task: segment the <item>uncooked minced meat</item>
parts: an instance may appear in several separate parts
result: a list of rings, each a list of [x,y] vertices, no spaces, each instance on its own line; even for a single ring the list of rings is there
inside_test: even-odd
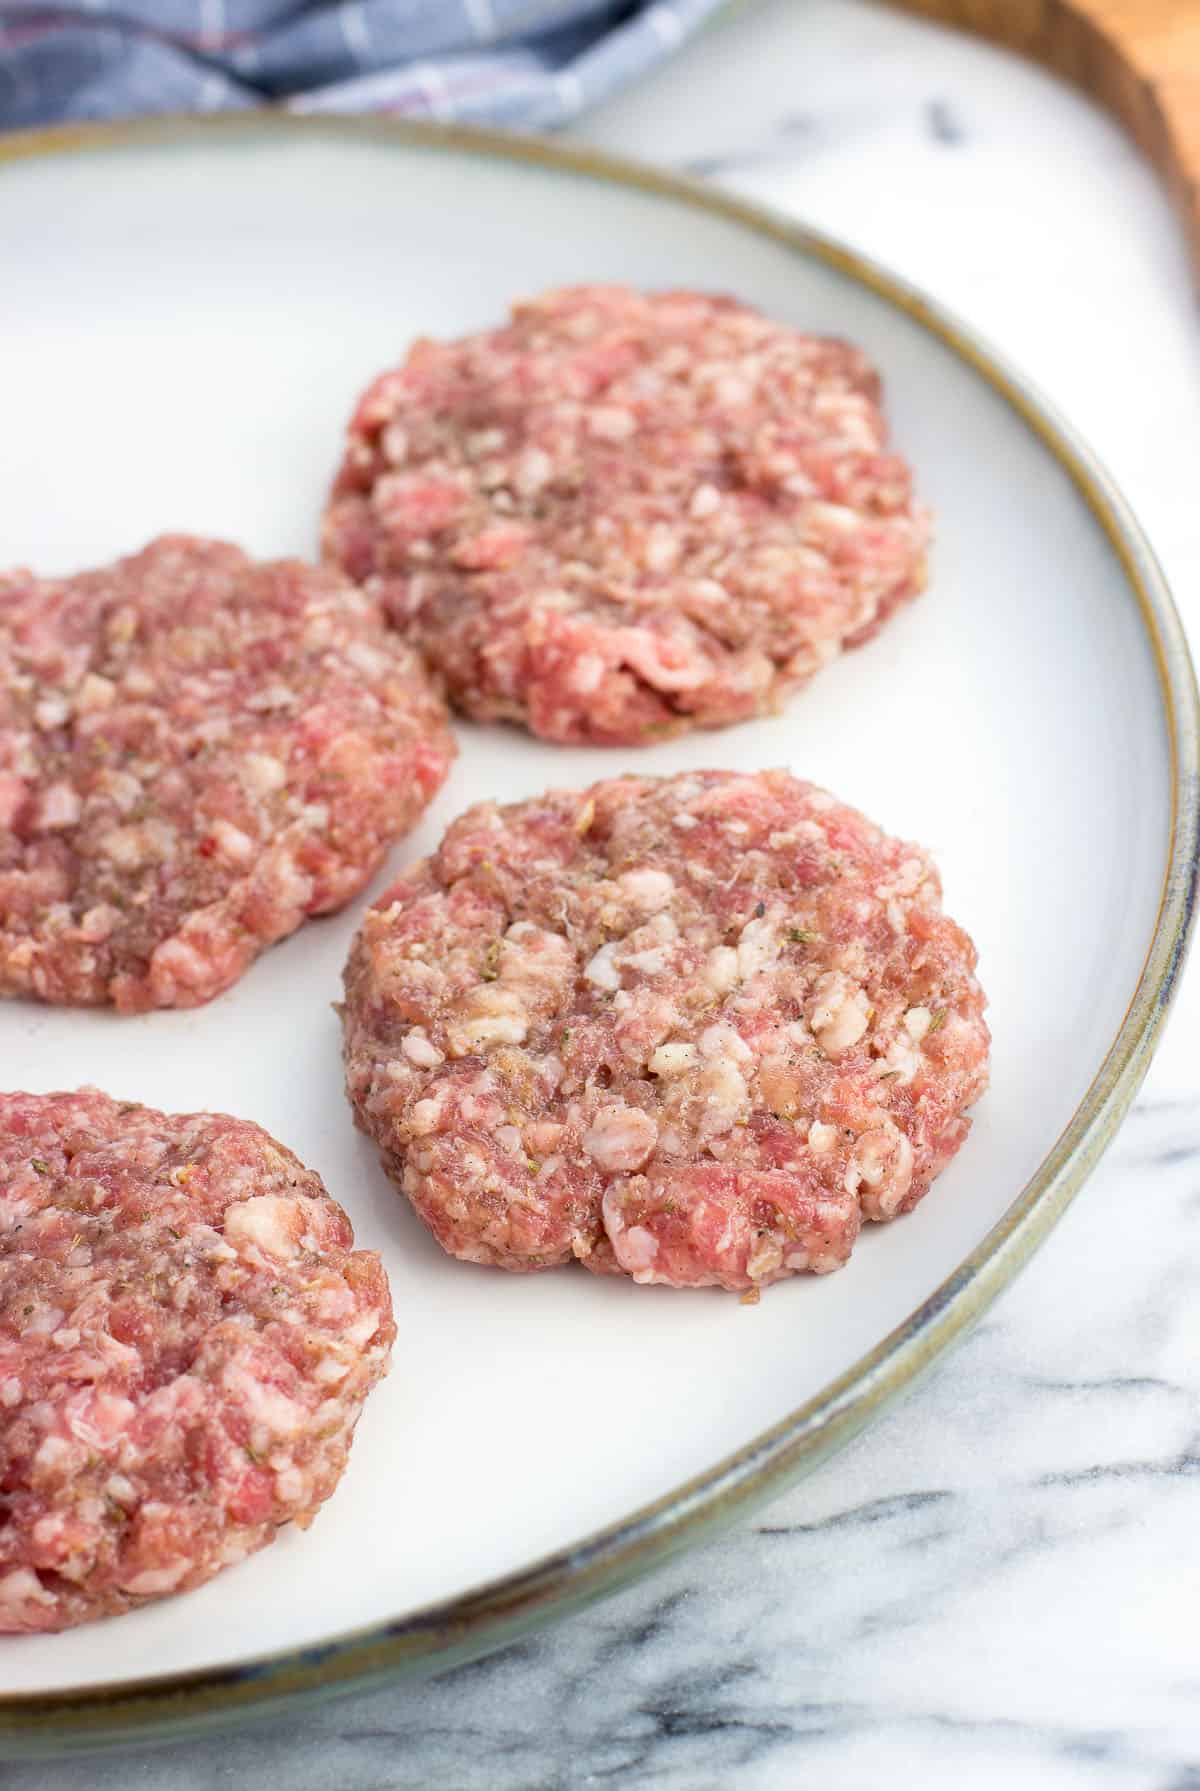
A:
[[[863,641],[923,585],[928,522],[913,501],[908,467],[888,449],[877,378],[860,352],[842,342],[804,335],[730,299],[675,292],[644,295],[622,287],[579,287],[517,305],[507,326],[450,343],[419,341],[402,366],[379,377],[359,402],[325,521],[324,552],[381,598],[397,627],[418,644],[460,708],[478,720],[515,719],[548,740],[638,744],[696,725],[720,725],[770,710],[842,649]]]
[[[305,917],[337,909],[361,889],[396,838],[411,827],[445,777],[454,749],[444,709],[414,652],[384,626],[376,604],[338,575],[290,560],[257,565],[232,545],[166,536],[111,567],[60,580],[21,571],[0,574],[0,993],[131,1010],[203,1003],[233,982],[265,947],[292,932]]]
[[[395,1330],[386,1278],[376,1254],[354,1250],[351,1223],[314,1174],[254,1124],[217,1114],[168,1115],[87,1089],[74,1094],[0,1094],[0,1631],[55,1630],[197,1585],[272,1541],[282,1523],[308,1524],[341,1477],[364,1398],[387,1366]]]
[[[526,1271],[571,1261],[645,1282],[752,1289],[798,1270],[830,1271],[847,1260],[863,1219],[888,1220],[917,1203],[967,1135],[967,1110],[986,1087],[989,1042],[971,940],[942,911],[938,875],[922,850],[891,838],[824,792],[781,772],[621,778],[504,807],[484,802],[457,820],[432,858],[410,869],[368,913],[350,953],[343,1018],[348,1092],[359,1122],[381,1147],[386,1168],[447,1251],[466,1260]]]

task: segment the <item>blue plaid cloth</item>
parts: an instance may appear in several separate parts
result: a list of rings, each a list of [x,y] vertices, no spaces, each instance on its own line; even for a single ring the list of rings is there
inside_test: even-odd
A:
[[[714,11],[721,0],[659,0],[618,5],[597,0],[83,0],[70,7],[51,7],[28,0],[0,0],[0,129],[160,112],[231,110],[278,102],[302,111],[373,111],[542,129],[564,124],[598,101],[658,65]]]

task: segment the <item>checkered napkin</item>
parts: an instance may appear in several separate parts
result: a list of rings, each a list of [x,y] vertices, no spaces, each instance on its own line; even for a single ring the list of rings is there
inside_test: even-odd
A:
[[[159,112],[208,112],[279,103],[300,111],[370,111],[541,129],[561,125],[658,65],[692,33],[721,0],[660,0],[620,4],[595,0],[81,0],[71,7],[51,7],[28,0],[0,0],[0,129],[27,127],[63,120],[112,118]]]

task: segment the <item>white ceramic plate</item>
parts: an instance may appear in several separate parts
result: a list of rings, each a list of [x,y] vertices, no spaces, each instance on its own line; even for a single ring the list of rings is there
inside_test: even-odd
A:
[[[777,1286],[753,1309],[726,1295],[645,1289],[569,1271],[516,1279],[445,1259],[385,1180],[343,1101],[333,998],[360,908],[306,927],[205,1010],[130,1019],[11,1003],[0,1009],[2,1083],[42,1091],[86,1082],[169,1109],[215,1107],[258,1120],[316,1168],[390,1270],[400,1331],[393,1372],[365,1409],[346,1480],[318,1521],[196,1593],[61,1636],[0,1641],[0,1713],[11,1746],[184,1722],[374,1672],[448,1660],[637,1570],[847,1435],[986,1302],[1077,1187],[1140,1076],[1186,933],[1193,812],[1180,793],[1196,771],[1192,684],[1170,603],[1134,527],[1094,466],[984,354],[881,274],[746,208],[564,153],[364,127],[243,122],[42,141],[0,168],[1,560],[59,573],[110,560],[165,528],[228,536],[260,555],[314,552],[322,500],[356,393],[416,335],[479,329],[520,292],[586,279],[729,289],[795,325],[853,337],[883,369],[894,433],[938,519],[931,591],[872,643],[826,670],[781,718],[637,751],[553,749],[514,731],[460,727],[462,756],[439,803],[392,864],[427,851],[453,813],[482,796],[514,798],[626,769],[787,765],[936,851],[949,909],[977,939],[995,1039],[993,1084],[963,1152],[914,1216],[866,1235],[846,1272]]]

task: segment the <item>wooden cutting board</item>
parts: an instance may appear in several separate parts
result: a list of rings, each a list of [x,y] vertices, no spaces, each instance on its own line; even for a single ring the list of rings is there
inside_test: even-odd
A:
[[[1200,0],[897,0],[909,11],[980,33],[998,43],[1024,53],[1077,84],[1117,116],[1160,171],[1185,228],[1198,281],[1200,277]]]

